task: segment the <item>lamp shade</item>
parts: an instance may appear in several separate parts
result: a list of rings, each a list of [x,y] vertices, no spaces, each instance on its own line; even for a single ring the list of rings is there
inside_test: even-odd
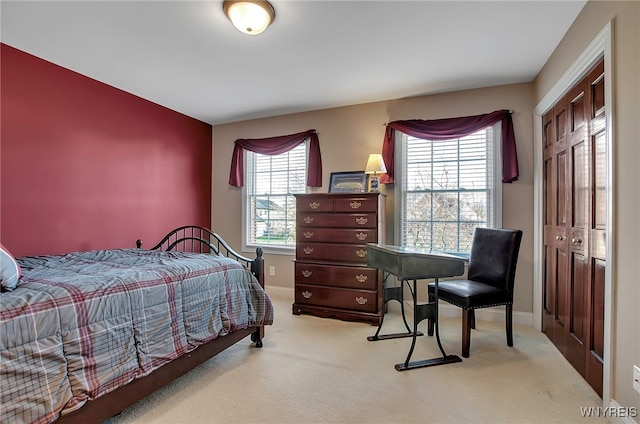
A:
[[[387,170],[385,165],[381,154],[370,154],[367,163],[365,170],[365,173],[370,174],[386,173]]]
[[[225,13],[237,29],[246,34],[252,35],[256,35],[261,33],[272,23],[275,18],[275,11],[273,7],[268,1],[260,0],[225,0],[223,3],[223,9]]]

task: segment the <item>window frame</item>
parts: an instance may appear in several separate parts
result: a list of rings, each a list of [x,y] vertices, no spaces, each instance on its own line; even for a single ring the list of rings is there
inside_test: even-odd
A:
[[[394,196],[395,200],[394,204],[394,236],[395,244],[400,245],[404,245],[403,234],[403,220],[404,192],[403,192],[405,169],[404,158],[402,153],[403,145],[403,137],[408,136],[397,129],[395,136],[395,158]],[[502,228],[502,208],[503,204],[502,200],[503,192],[502,187],[501,130],[501,123],[499,122],[489,127],[493,129],[493,190],[494,194],[493,199],[493,228]],[[460,254],[468,254],[468,252],[460,252]]]
[[[292,245],[282,245],[270,244],[252,243],[248,242],[248,232],[247,217],[249,212],[247,207],[248,203],[249,190],[248,188],[250,184],[245,183],[242,189],[242,205],[241,216],[242,228],[241,233],[242,241],[241,248],[243,252],[255,252],[256,248],[261,247],[264,253],[280,255],[295,255],[295,233],[294,236],[294,241]],[[307,188],[306,181],[309,170],[309,138],[293,149],[297,148],[304,143],[305,149],[304,161],[305,171],[305,180],[304,191],[299,194],[307,193]],[[248,165],[248,154],[259,154],[245,150],[243,156],[243,161],[245,173],[245,182],[253,177],[253,171]],[[290,193],[292,195],[299,193]],[[286,151],[284,154],[290,153]]]

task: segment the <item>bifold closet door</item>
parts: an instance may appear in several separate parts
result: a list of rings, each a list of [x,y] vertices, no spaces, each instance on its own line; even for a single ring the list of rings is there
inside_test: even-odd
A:
[[[569,361],[601,396],[602,394],[602,370],[604,350],[604,302],[606,212],[606,122],[604,116],[604,64],[601,60],[591,70],[588,75],[573,87],[543,118],[544,164],[544,224],[545,266],[543,290],[543,331]]]

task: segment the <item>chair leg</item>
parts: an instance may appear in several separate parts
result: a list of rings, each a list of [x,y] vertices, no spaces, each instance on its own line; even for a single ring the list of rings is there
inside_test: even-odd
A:
[[[427,332],[428,336],[433,336],[434,330],[434,320],[430,319],[428,319],[427,324]],[[428,300],[430,302],[434,302],[434,296],[430,294],[429,293]]]
[[[507,304],[506,307],[506,327],[507,345],[510,347],[514,346],[513,345],[513,340],[512,319],[512,313],[513,305],[511,304]]]
[[[472,329],[476,329],[475,311],[474,309],[469,310],[469,311],[471,318],[471,327]]]
[[[473,316],[473,310],[462,309],[463,314],[462,319],[462,356],[468,359],[470,348],[470,340],[472,324]]]

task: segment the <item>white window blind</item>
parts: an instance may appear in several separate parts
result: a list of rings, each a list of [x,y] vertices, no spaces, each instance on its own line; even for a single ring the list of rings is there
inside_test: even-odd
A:
[[[405,134],[399,133],[401,170],[400,186],[400,237],[402,245],[426,247],[437,251],[466,253],[470,252],[473,231],[477,227],[495,227],[499,220],[500,185],[496,183],[496,156],[499,152],[494,147],[499,144],[494,140],[494,133],[500,134],[492,126],[464,138],[442,141],[432,141],[414,138]]]
[[[305,142],[288,152],[272,156],[246,151],[244,215],[245,219],[245,246],[255,246],[289,248],[295,248],[295,216],[296,210],[294,193],[304,193],[306,188],[307,147]]]

